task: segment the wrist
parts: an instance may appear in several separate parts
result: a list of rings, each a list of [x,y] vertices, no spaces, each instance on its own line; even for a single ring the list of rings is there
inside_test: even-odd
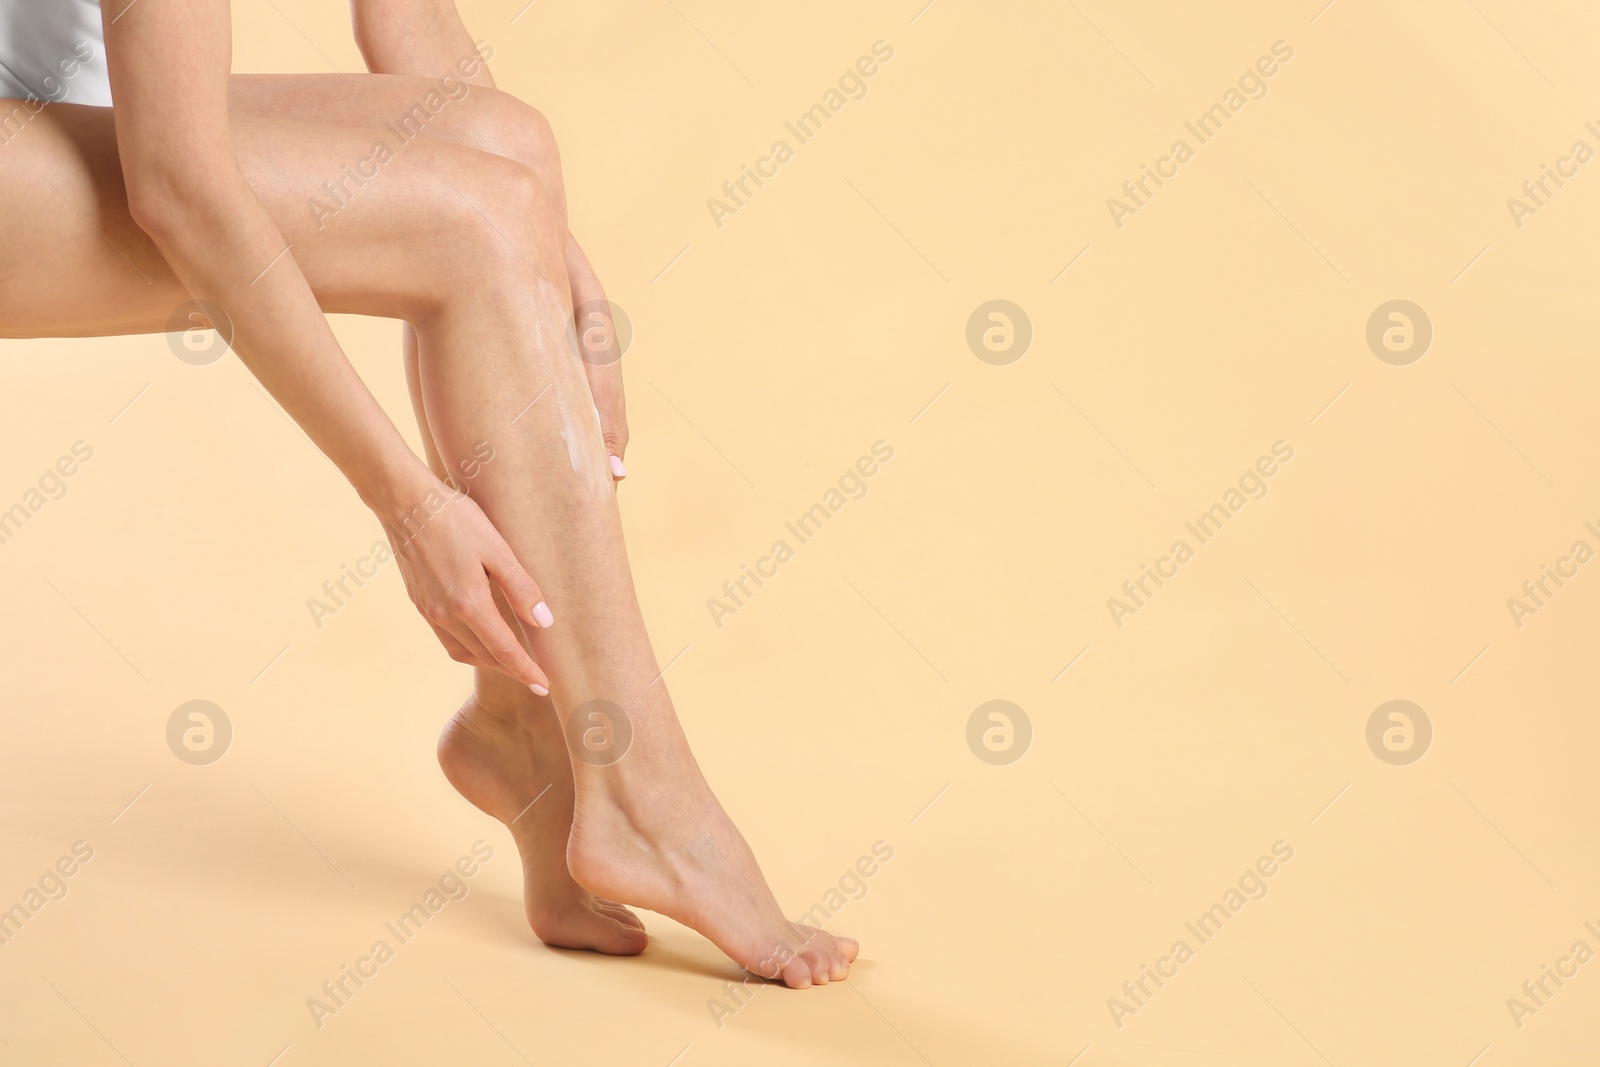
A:
[[[420,510],[425,514],[431,493],[442,498],[449,493],[448,488],[423,464],[408,452],[407,457],[356,485],[360,498],[386,528],[404,528]]]

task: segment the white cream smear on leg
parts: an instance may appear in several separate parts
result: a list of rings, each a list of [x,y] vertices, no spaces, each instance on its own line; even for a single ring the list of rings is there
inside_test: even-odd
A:
[[[566,446],[570,467],[577,477],[598,492],[610,491],[612,481],[605,455],[602,426],[598,410],[585,389],[589,411],[593,417],[592,430],[587,431],[581,424],[582,414],[574,415],[572,402],[559,377],[552,369],[544,340],[543,313],[548,308],[561,306],[560,293],[542,276],[539,281],[541,300],[539,306],[540,314],[536,319],[535,345],[542,373],[553,384],[561,424],[560,434]]]

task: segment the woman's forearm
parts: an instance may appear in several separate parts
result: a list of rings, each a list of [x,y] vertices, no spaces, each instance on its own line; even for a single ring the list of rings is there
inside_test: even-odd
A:
[[[245,364],[382,517],[391,520],[438,483],[407,446],[347,361],[280,231],[240,171],[233,147],[228,93],[231,29],[228,0],[164,0],[114,12],[103,6],[109,74],[116,102],[113,113],[129,208],[192,296],[223,308],[218,323]]]
[[[241,176],[229,176],[202,186],[192,181],[177,189],[154,177],[142,182],[138,219],[193,296],[221,307],[229,322],[216,322],[249,370],[349,480],[365,503],[386,520],[396,519],[437,484],[405,442],[344,355],[292,253],[263,206]]]
[[[351,0],[354,35],[367,67],[372,73],[433,78],[448,74],[459,77],[458,61],[478,54],[478,49],[457,12],[454,0]],[[462,80],[474,84],[493,88],[494,81],[486,65],[479,64],[474,74]]]

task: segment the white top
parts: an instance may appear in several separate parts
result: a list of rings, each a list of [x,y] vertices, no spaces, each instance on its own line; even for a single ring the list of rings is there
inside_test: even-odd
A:
[[[0,0],[0,96],[109,107],[112,102],[106,64],[100,4],[94,0]]]

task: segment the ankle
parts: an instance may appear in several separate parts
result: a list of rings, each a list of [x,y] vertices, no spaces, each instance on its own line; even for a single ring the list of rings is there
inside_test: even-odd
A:
[[[580,812],[591,812],[605,820],[619,820],[642,832],[662,831],[678,825],[698,826],[713,809],[721,811],[710,788],[692,762],[686,770],[677,767],[664,775],[643,767],[641,761],[630,766],[631,754],[615,765],[607,767],[590,767],[577,760],[573,765],[575,794]]]
[[[529,692],[527,700],[505,699],[503,695],[485,696],[475,691],[456,716],[455,725],[468,733],[479,742],[527,764],[532,768],[551,775],[557,771],[570,780],[570,772],[564,740],[551,708],[539,704]]]
[[[480,669],[475,671],[473,699],[482,713],[500,720],[513,721],[536,710],[549,707],[548,699],[538,697],[526,686],[495,671]]]

